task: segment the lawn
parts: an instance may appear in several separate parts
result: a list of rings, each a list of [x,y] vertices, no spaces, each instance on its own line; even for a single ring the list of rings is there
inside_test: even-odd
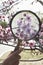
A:
[[[24,50],[20,53],[21,59],[19,60],[37,60],[43,58],[43,53],[42,53],[38,50],[34,50],[36,51],[32,50],[34,51],[28,50]]]

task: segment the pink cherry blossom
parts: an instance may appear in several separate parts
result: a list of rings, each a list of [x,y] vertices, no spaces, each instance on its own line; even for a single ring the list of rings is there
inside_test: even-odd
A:
[[[29,47],[31,48],[35,46],[36,41],[35,40],[31,40],[27,42],[29,42]]]
[[[39,39],[39,41],[43,46],[43,39]]]
[[[4,37],[3,30],[0,35],[0,36]]]
[[[2,26],[0,24],[0,30],[2,30]]]
[[[12,31],[11,33],[10,27],[4,28],[2,28],[1,24],[0,27],[0,39],[3,41],[7,40],[10,39],[8,40],[12,39],[13,35],[12,37]]]
[[[12,36],[12,32],[11,31],[7,34],[10,36]]]
[[[32,42],[30,43],[29,44],[30,49],[31,48],[34,47],[34,43]]]
[[[6,30],[6,32],[10,32],[10,27],[7,27]]]

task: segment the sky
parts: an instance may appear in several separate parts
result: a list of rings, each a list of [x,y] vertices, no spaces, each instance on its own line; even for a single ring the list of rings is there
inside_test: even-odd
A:
[[[21,7],[28,8],[33,11],[37,12],[38,11],[43,12],[43,7],[38,1],[36,4],[36,0],[23,0],[21,4],[17,5],[20,6],[21,9]],[[2,2],[7,1],[9,0],[0,0],[0,3],[1,4],[1,1]],[[35,1],[33,5],[30,5],[31,1],[32,2]],[[2,5],[1,5],[0,6],[1,9],[2,7]],[[18,0],[16,1],[20,1],[22,0]],[[26,3],[26,7],[24,6]],[[24,4],[23,5],[23,6],[20,5]],[[14,1],[15,1],[16,0],[14,0]],[[24,3],[23,4],[23,2],[24,2]]]

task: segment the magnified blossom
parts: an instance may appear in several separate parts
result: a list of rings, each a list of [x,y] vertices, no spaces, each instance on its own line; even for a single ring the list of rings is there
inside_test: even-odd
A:
[[[16,37],[19,37],[19,39],[26,40],[33,38],[37,33],[39,31],[39,23],[36,17],[35,17],[35,14],[33,18],[33,14],[29,12],[28,12],[28,15],[27,12],[21,12],[21,13],[19,13],[18,15],[15,16],[14,21],[11,22],[16,25],[19,29],[16,29],[16,32],[13,33],[16,34],[19,33],[19,36]],[[16,16],[19,18],[16,18]],[[19,17],[19,16],[22,16],[22,17]],[[31,14],[32,14],[32,15]],[[31,16],[30,15],[31,15]],[[35,21],[36,20],[36,21]],[[15,22],[14,21],[15,21]],[[14,23],[13,23],[14,22]]]
[[[23,38],[24,36],[24,32],[22,32],[24,31],[20,32],[20,37]]]
[[[22,21],[20,20],[18,21],[17,22],[18,26],[20,27],[22,25]]]

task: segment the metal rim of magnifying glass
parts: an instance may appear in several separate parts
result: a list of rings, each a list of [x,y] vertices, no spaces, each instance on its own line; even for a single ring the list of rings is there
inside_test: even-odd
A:
[[[23,12],[29,12],[33,14],[38,20],[39,24],[39,29],[35,36],[33,38],[26,40],[22,40],[23,41],[27,41],[33,39],[34,39],[39,32],[41,28],[41,22],[38,16],[33,12],[29,10],[24,10],[20,11],[13,15],[11,20],[10,21],[10,25],[11,31],[14,37],[20,40],[22,39],[20,39],[17,37],[15,35],[12,30],[12,25],[11,27],[12,23],[12,22],[15,16],[20,13]]]

